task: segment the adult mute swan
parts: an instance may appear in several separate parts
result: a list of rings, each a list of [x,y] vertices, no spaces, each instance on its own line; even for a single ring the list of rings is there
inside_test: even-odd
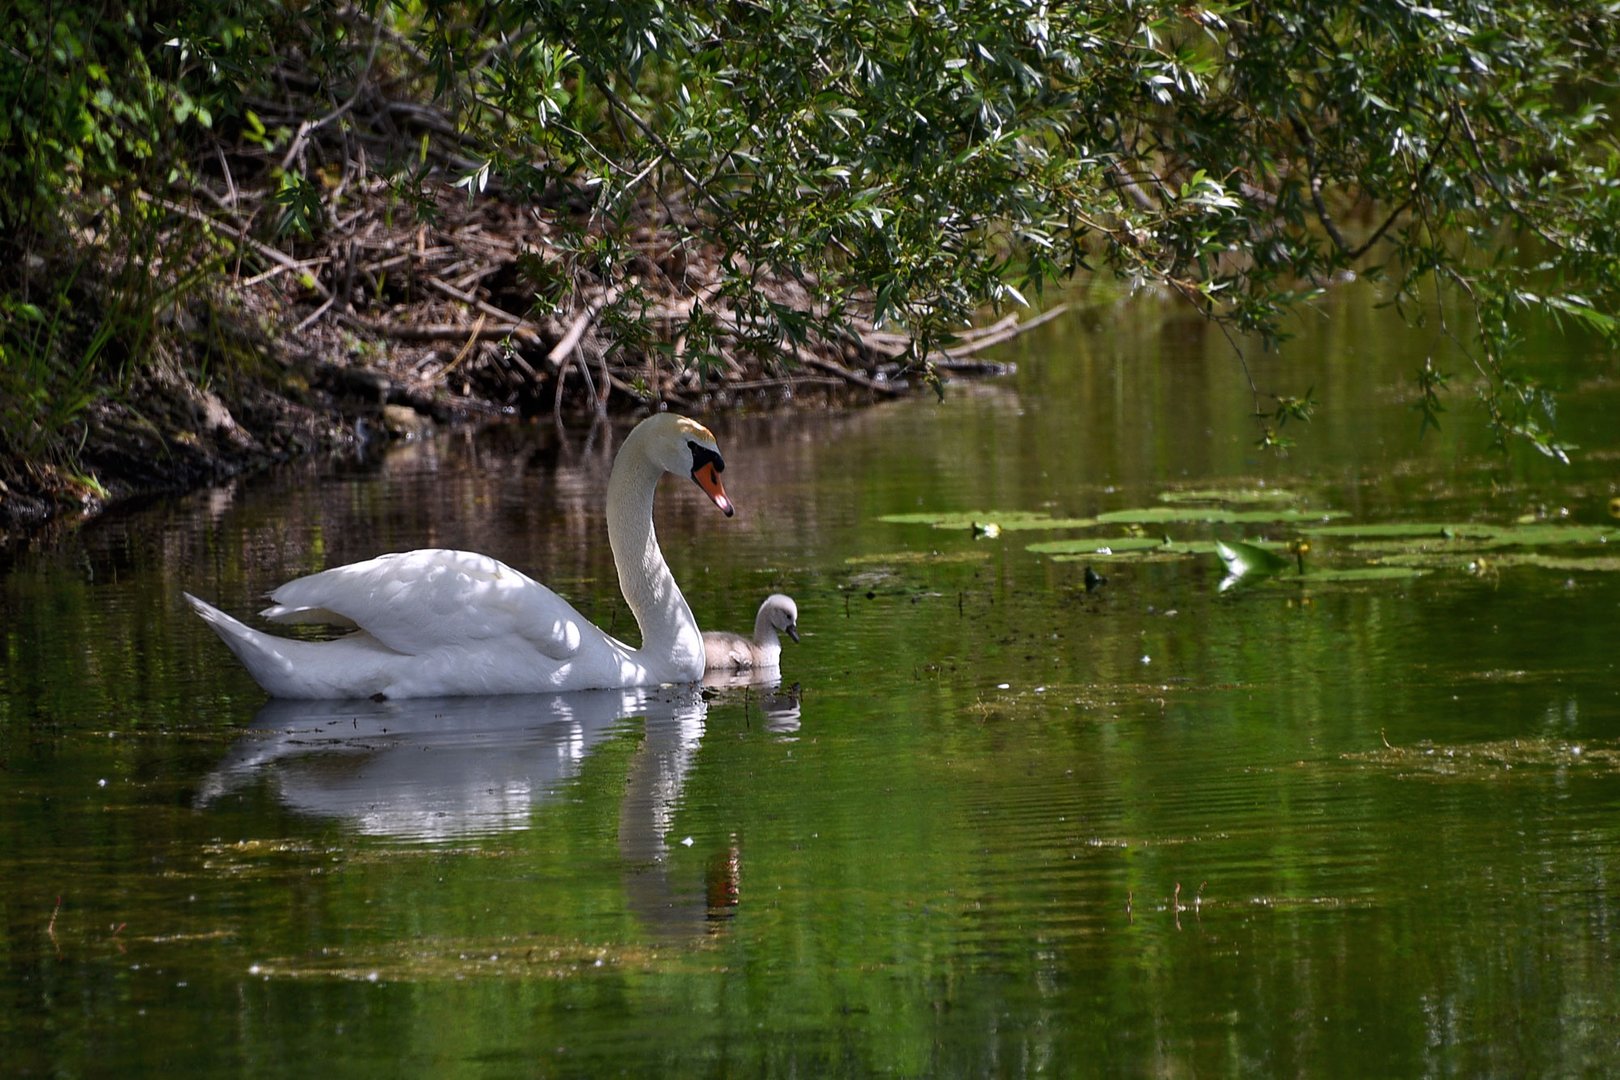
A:
[[[732,672],[748,670],[773,669],[779,666],[781,647],[778,633],[785,633],[796,643],[800,640],[796,625],[797,611],[795,601],[783,594],[772,594],[765,599],[757,613],[753,640],[734,633],[713,631],[703,633],[707,672]]]
[[[189,593],[185,595],[268,693],[279,698],[325,699],[503,694],[618,688],[699,681],[706,667],[702,635],[657,543],[652,516],[654,493],[663,472],[690,475],[727,517],[734,513],[719,476],[725,467],[713,435],[698,422],[669,414],[654,414],[633,429],[618,452],[608,484],[607,515],[609,538],[623,595],[642,633],[642,646],[634,649],[597,628],[554,591],[492,558],[470,552],[430,549],[387,555],[299,578],[275,589],[262,616],[282,623],[325,623],[354,628],[354,633],[326,642],[299,641],[258,632]]]

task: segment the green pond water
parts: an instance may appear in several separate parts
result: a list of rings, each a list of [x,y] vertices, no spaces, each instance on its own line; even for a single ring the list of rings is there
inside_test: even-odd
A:
[[[700,623],[742,631],[769,591],[797,598],[803,644],[786,646],[781,685],[430,702],[270,703],[180,596],[184,588],[247,616],[266,590],[297,574],[390,551],[438,545],[484,550],[549,582],[605,627],[633,636],[608,557],[601,503],[619,429],[559,439],[547,424],[444,436],[360,461],[318,462],[103,519],[52,543],[11,551],[0,574],[0,1073],[9,1076],[989,1076],[1043,1075],[1576,1076],[1620,1069],[1620,546],[1620,384],[1611,357],[1533,338],[1529,362],[1560,387],[1560,433],[1581,447],[1567,467],[1524,448],[1492,452],[1468,387],[1472,369],[1438,325],[1411,330],[1346,288],[1279,354],[1248,354],[1259,383],[1316,395],[1323,409],[1287,457],[1259,453],[1242,371],[1221,334],[1153,304],[1085,311],[1015,343],[1016,376],[879,408],[713,415],[738,516],[724,520],[691,484],[665,479],[658,534]],[[1427,355],[1456,376],[1443,431],[1419,438],[1411,374]],[[1278,561],[1228,583],[1215,539],[1272,552]]]

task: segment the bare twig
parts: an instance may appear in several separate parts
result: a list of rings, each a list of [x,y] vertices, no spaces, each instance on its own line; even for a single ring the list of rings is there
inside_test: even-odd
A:
[[[972,340],[944,351],[946,358],[972,355],[978,352],[1013,339],[1068,312],[1071,304],[1063,303],[1021,322],[1014,316],[1007,316],[988,331],[973,336]]]
[[[292,333],[299,333],[317,321],[334,305],[336,297],[334,294],[328,294],[322,303],[309,315],[296,324]]]
[[[451,362],[437,374],[436,378],[443,379],[461,363],[471,352],[479,340],[479,336],[488,318],[487,314],[481,313],[466,341]]]
[[[239,242],[245,244],[264,257],[290,269],[302,269],[302,264],[291,256],[251,236],[241,227],[206,214],[178,202],[145,192],[140,192],[140,198],[204,225],[226,233]],[[323,298],[331,297],[331,293],[319,280],[311,276],[308,282]]]
[[[847,382],[887,396],[900,396],[910,392],[909,384],[904,381],[878,380],[847,368],[833,361],[824,359],[794,344],[791,348],[792,355],[802,364],[835,374]]]
[[[450,284],[438,278],[433,278],[428,281],[429,286],[444,294],[469,305],[484,313],[495,317],[512,328],[510,335],[532,343],[538,343],[541,338],[540,330],[526,319],[498,307]]]
[[[601,310],[614,302],[619,294],[619,288],[615,285],[600,297],[587,303],[586,309],[570,326],[564,335],[548,353],[546,359],[556,368],[560,369],[566,357],[577,348],[582,337]]]
[[[292,164],[302,153],[312,133],[343,116],[353,108],[365,90],[382,36],[380,25],[374,35],[365,65],[356,81],[355,91],[348,100],[317,120],[302,122],[281,163],[281,170],[285,172],[291,168]]]
[[[342,320],[357,329],[379,336],[406,342],[460,341],[469,337],[469,328],[462,324],[410,324],[387,320],[369,319],[349,314]],[[522,327],[510,324],[492,324],[476,329],[472,336],[480,340],[499,340],[515,336]]]

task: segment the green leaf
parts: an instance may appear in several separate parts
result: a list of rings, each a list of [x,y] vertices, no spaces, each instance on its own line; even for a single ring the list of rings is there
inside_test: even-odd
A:
[[[1288,558],[1257,544],[1241,541],[1223,541],[1218,539],[1214,541],[1215,552],[1231,577],[1260,576],[1277,573],[1290,568],[1293,564]]]
[[[1020,511],[952,511],[948,512],[922,512],[886,515],[879,517],[880,521],[896,524],[928,525],[935,528],[970,532],[977,526],[993,522],[1003,531],[1049,530],[1086,528],[1096,524],[1095,519],[1081,518],[1055,518],[1042,512]]]
[[[1224,524],[1277,522],[1282,523],[1321,522],[1345,516],[1341,511],[1303,511],[1291,508],[1240,510],[1174,505],[1107,512],[1097,516],[1097,522],[1120,524],[1161,524],[1174,522]]]

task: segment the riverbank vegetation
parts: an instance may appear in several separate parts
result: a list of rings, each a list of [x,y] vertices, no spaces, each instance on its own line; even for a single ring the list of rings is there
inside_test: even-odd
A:
[[[574,411],[828,392],[888,395],[942,382],[1010,328],[1003,318],[1074,282],[1109,281],[1172,293],[1258,348],[1287,331],[1292,314],[1339,279],[1371,276],[1416,320],[1443,289],[1466,300],[1472,384],[1495,431],[1560,456],[1548,390],[1519,371],[1515,327],[1529,311],[1612,337],[1620,250],[1620,168],[1610,116],[1620,23],[1605,2],[1083,3],[977,0],[948,4],[819,0],[670,4],[659,0],[76,3],[18,0],[0,18],[0,514],[13,525],[69,504],[182,484],[433,418]],[[1259,441],[1285,444],[1284,424],[1313,410],[1309,388],[1253,386]],[[1414,372],[1414,400],[1424,423],[1439,421],[1455,371]]]

